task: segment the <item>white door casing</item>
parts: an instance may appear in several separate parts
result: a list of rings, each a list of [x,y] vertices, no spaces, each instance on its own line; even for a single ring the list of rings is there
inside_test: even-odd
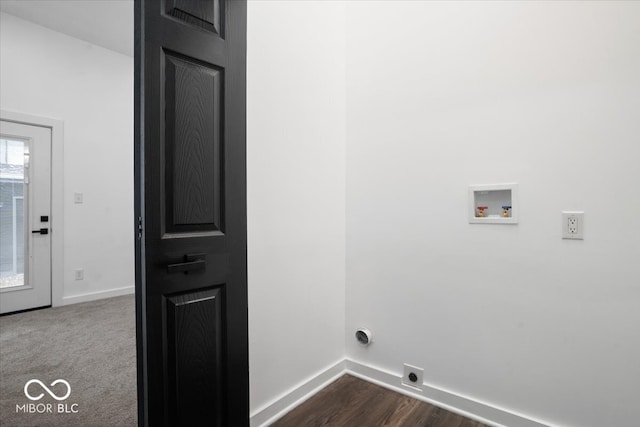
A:
[[[15,242],[18,235],[23,233],[24,264],[17,267],[25,276],[15,283],[22,283],[22,285],[0,288],[0,313],[5,313],[47,306],[52,304],[51,279],[51,155],[52,135],[51,128],[8,121],[0,119],[0,135],[4,140],[15,141],[13,145],[24,149],[24,186],[21,209],[15,209],[20,203],[20,197],[14,197],[13,206],[14,225],[11,238]],[[24,212],[23,227],[16,229],[16,215],[20,215],[20,211]],[[32,233],[41,229],[46,230],[46,233]],[[14,261],[23,257],[14,255]],[[3,185],[7,185],[7,179],[3,179]],[[20,249],[14,242],[14,248]],[[3,233],[8,232],[5,226]]]

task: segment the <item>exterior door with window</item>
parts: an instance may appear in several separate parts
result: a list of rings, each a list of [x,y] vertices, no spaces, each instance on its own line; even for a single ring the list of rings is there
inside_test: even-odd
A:
[[[23,310],[51,306],[51,232],[50,228],[51,194],[51,129],[47,128],[8,121],[0,120],[0,313],[4,314]]]

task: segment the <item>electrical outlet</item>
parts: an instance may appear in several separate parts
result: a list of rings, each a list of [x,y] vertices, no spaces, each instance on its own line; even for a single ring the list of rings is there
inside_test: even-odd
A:
[[[77,204],[82,204],[83,202],[83,193],[74,193],[74,203]]]
[[[424,370],[421,368],[406,364],[404,364],[404,374],[402,380],[402,385],[422,390],[423,382],[423,374]]]
[[[578,211],[562,211],[562,239],[569,239],[584,240],[584,212]]]
[[[75,275],[75,279],[76,281],[83,280],[84,278],[84,270],[82,269],[77,269],[74,271]]]

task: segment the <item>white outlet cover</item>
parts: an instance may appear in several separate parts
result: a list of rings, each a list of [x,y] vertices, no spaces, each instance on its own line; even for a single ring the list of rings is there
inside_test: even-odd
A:
[[[83,280],[84,278],[84,270],[82,269],[76,269],[75,272],[75,280]]]
[[[406,364],[404,364],[404,373],[402,379],[402,385],[418,390],[422,390],[423,382],[423,376],[424,370],[421,368]],[[415,374],[417,378],[415,382],[411,381],[408,376],[412,373]]]
[[[562,238],[565,239],[580,240],[584,240],[584,211],[561,211],[562,225]]]

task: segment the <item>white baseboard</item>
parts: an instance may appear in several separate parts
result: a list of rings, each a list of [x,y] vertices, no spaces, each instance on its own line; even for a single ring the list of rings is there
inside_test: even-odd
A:
[[[311,397],[323,388],[341,376],[345,373],[345,360],[341,360],[307,380],[296,386],[256,411],[254,411],[250,418],[250,423],[251,427],[266,427]]]
[[[92,301],[107,298],[131,294],[134,294],[135,290],[134,286],[128,286],[119,288],[82,294],[78,295],[66,296],[62,298],[63,302],[62,305],[66,305],[79,303]]]
[[[549,425],[526,416],[507,410],[427,384],[423,384],[422,390],[402,385],[402,376],[346,359],[346,373],[389,389],[426,402],[471,419],[479,421],[485,424],[497,427],[548,427]]]
[[[403,386],[401,382],[402,376],[347,359],[344,359],[315,375],[254,412],[251,416],[251,427],[266,427],[274,422],[308,399],[339,377],[346,373],[388,389],[440,407],[468,418],[476,420],[488,425],[498,427],[549,427],[549,425],[518,413],[504,409],[427,384],[423,384],[422,390]]]

